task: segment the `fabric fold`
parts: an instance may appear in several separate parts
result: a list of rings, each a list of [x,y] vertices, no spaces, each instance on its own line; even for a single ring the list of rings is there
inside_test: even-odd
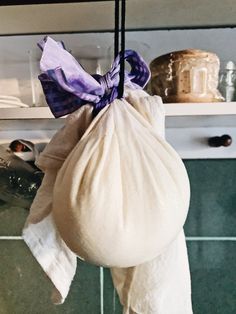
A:
[[[122,314],[192,314],[191,291],[191,282],[186,243],[183,229],[177,237],[161,254],[151,261],[134,267],[126,268],[111,268],[113,282],[119,296],[120,301],[124,309]],[[164,107],[161,98],[157,96],[150,96],[144,91],[135,92],[130,90],[127,95],[127,99],[142,116],[152,125],[155,130],[161,137],[165,138],[165,118]]]
[[[38,223],[26,226],[23,233],[23,239],[30,249],[32,253],[54,285],[55,289],[52,296],[52,300],[54,304],[58,304],[63,303],[69,291],[71,283],[74,277],[77,265],[76,255],[70,251],[62,240],[57,232],[51,213]]]
[[[39,76],[47,102],[51,110],[55,117],[60,117],[76,110],[80,107],[88,103],[94,106],[95,115],[102,109],[113,101],[118,97],[118,93],[120,65],[121,54],[118,55],[114,61],[110,70],[103,76],[97,74],[93,75],[88,74],[76,60],[65,48],[61,42],[57,42],[47,36],[38,44],[43,51],[40,63],[40,68],[42,72]],[[150,71],[147,65],[141,56],[136,52],[132,50],[125,50],[124,54],[124,58],[129,64],[131,68],[130,72],[125,71],[124,76],[124,80],[125,86],[135,89],[142,89],[147,83],[150,77]]]
[[[37,166],[44,172],[44,177],[41,185],[31,206],[30,213],[27,219],[22,235],[25,242],[55,287],[52,296],[53,303],[58,304],[63,303],[69,291],[71,283],[74,277],[76,271],[77,259],[76,255],[69,249],[61,238],[56,228],[52,214],[52,200],[53,190],[57,174],[64,161],[86,130],[92,119],[92,106],[86,105],[76,111],[66,118],[65,126],[56,133],[39,157],[36,162]]]

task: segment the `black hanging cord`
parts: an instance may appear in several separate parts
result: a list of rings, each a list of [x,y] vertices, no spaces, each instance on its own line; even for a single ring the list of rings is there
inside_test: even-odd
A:
[[[123,97],[124,89],[124,83],[125,63],[124,57],[125,47],[125,25],[126,5],[126,0],[115,0],[115,26],[114,47],[114,57],[116,58],[119,52],[119,30],[121,30],[121,44],[120,65],[120,75],[119,73],[120,79],[118,89],[118,97],[119,99]],[[121,1],[121,22],[120,19],[120,1]]]
[[[116,58],[119,52],[119,22],[120,18],[119,16],[120,12],[120,8],[119,4],[120,0],[115,0],[115,26],[114,43],[114,59]]]
[[[125,65],[125,61],[124,57],[125,49],[125,25],[126,7],[126,0],[121,0],[121,51],[120,70],[120,80],[118,90],[118,98],[122,98],[124,93],[124,83]]]

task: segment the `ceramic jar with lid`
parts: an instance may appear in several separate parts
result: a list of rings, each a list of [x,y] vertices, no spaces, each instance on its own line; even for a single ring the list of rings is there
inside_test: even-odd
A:
[[[153,94],[160,95],[165,103],[176,102],[213,102],[222,101],[223,98],[217,88],[218,84],[218,80],[220,63],[219,59],[216,54],[200,50],[192,49],[177,51],[159,57],[153,60],[150,65],[151,72],[152,74],[150,87]]]

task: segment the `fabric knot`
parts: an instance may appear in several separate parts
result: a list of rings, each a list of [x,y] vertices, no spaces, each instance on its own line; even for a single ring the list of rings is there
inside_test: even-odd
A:
[[[109,72],[107,73],[103,76],[100,77],[99,82],[104,90],[104,94],[109,94],[111,89],[114,85],[114,83],[111,79],[111,75]]]
[[[69,114],[88,103],[94,106],[94,110],[97,114],[102,108],[110,103],[118,97],[118,91],[120,67],[120,60],[121,56],[120,53],[114,61],[110,70],[103,76],[95,74],[91,75],[85,71],[72,55],[66,50],[63,43],[54,41],[51,37],[46,37],[38,44],[43,51],[40,63],[40,68],[42,72],[39,76],[45,96],[47,102],[54,116],[59,117]],[[130,72],[125,71],[124,80],[125,86],[133,89],[142,88],[146,85],[150,77],[150,72],[148,67],[145,62],[139,54],[132,50],[126,50],[124,54],[124,59],[130,64],[131,68]]]

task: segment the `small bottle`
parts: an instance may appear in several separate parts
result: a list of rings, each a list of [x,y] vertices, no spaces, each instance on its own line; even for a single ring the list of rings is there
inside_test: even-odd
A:
[[[236,85],[235,87],[236,79],[236,66],[234,62],[230,61],[228,61],[225,65],[224,69],[220,72],[219,85],[219,89],[226,102],[230,102],[235,100],[236,98]]]

